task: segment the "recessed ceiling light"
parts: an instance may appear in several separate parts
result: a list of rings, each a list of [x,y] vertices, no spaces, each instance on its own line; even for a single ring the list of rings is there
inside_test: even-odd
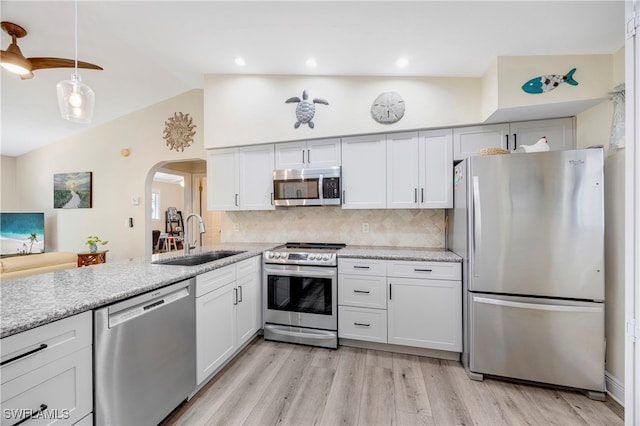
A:
[[[316,59],[311,57],[306,60],[306,66],[309,68],[314,68],[317,66],[317,62]]]
[[[405,57],[401,57],[396,60],[395,65],[399,68],[404,68],[408,66],[409,62],[407,58]]]
[[[235,58],[235,64],[239,66],[245,66],[246,64],[245,60],[241,57],[239,57],[239,56]]]

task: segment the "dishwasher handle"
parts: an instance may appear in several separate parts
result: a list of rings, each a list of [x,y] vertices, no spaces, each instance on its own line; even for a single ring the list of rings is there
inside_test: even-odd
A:
[[[141,316],[149,314],[154,311],[189,296],[190,294],[189,283],[179,284],[143,295],[126,302],[125,306],[115,305],[104,309],[109,309],[108,322],[108,327],[112,328],[132,320]]]

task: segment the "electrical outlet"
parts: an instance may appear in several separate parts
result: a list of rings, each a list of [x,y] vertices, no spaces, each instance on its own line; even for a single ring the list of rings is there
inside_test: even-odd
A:
[[[369,224],[367,223],[362,223],[361,226],[361,231],[364,233],[368,233],[369,231]]]
[[[237,222],[235,225],[234,223],[234,230],[235,232],[239,232],[240,230],[240,226]]]

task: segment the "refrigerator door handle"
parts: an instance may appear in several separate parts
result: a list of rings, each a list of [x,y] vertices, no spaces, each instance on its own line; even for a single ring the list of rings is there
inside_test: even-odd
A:
[[[473,252],[473,275],[478,276],[477,272],[478,270],[478,260],[480,256],[482,232],[481,225],[481,210],[479,186],[479,176],[473,176]]]
[[[595,307],[591,306],[554,305],[546,304],[527,303],[479,297],[474,297],[473,300],[476,303],[480,303],[525,309],[526,309],[561,312],[602,312],[602,306]]]

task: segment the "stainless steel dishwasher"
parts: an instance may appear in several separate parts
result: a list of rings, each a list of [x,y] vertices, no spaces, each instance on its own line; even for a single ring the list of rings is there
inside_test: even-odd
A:
[[[182,402],[195,388],[196,369],[195,364],[195,316],[194,279],[189,279],[94,311],[94,343],[95,425],[156,425]]]

